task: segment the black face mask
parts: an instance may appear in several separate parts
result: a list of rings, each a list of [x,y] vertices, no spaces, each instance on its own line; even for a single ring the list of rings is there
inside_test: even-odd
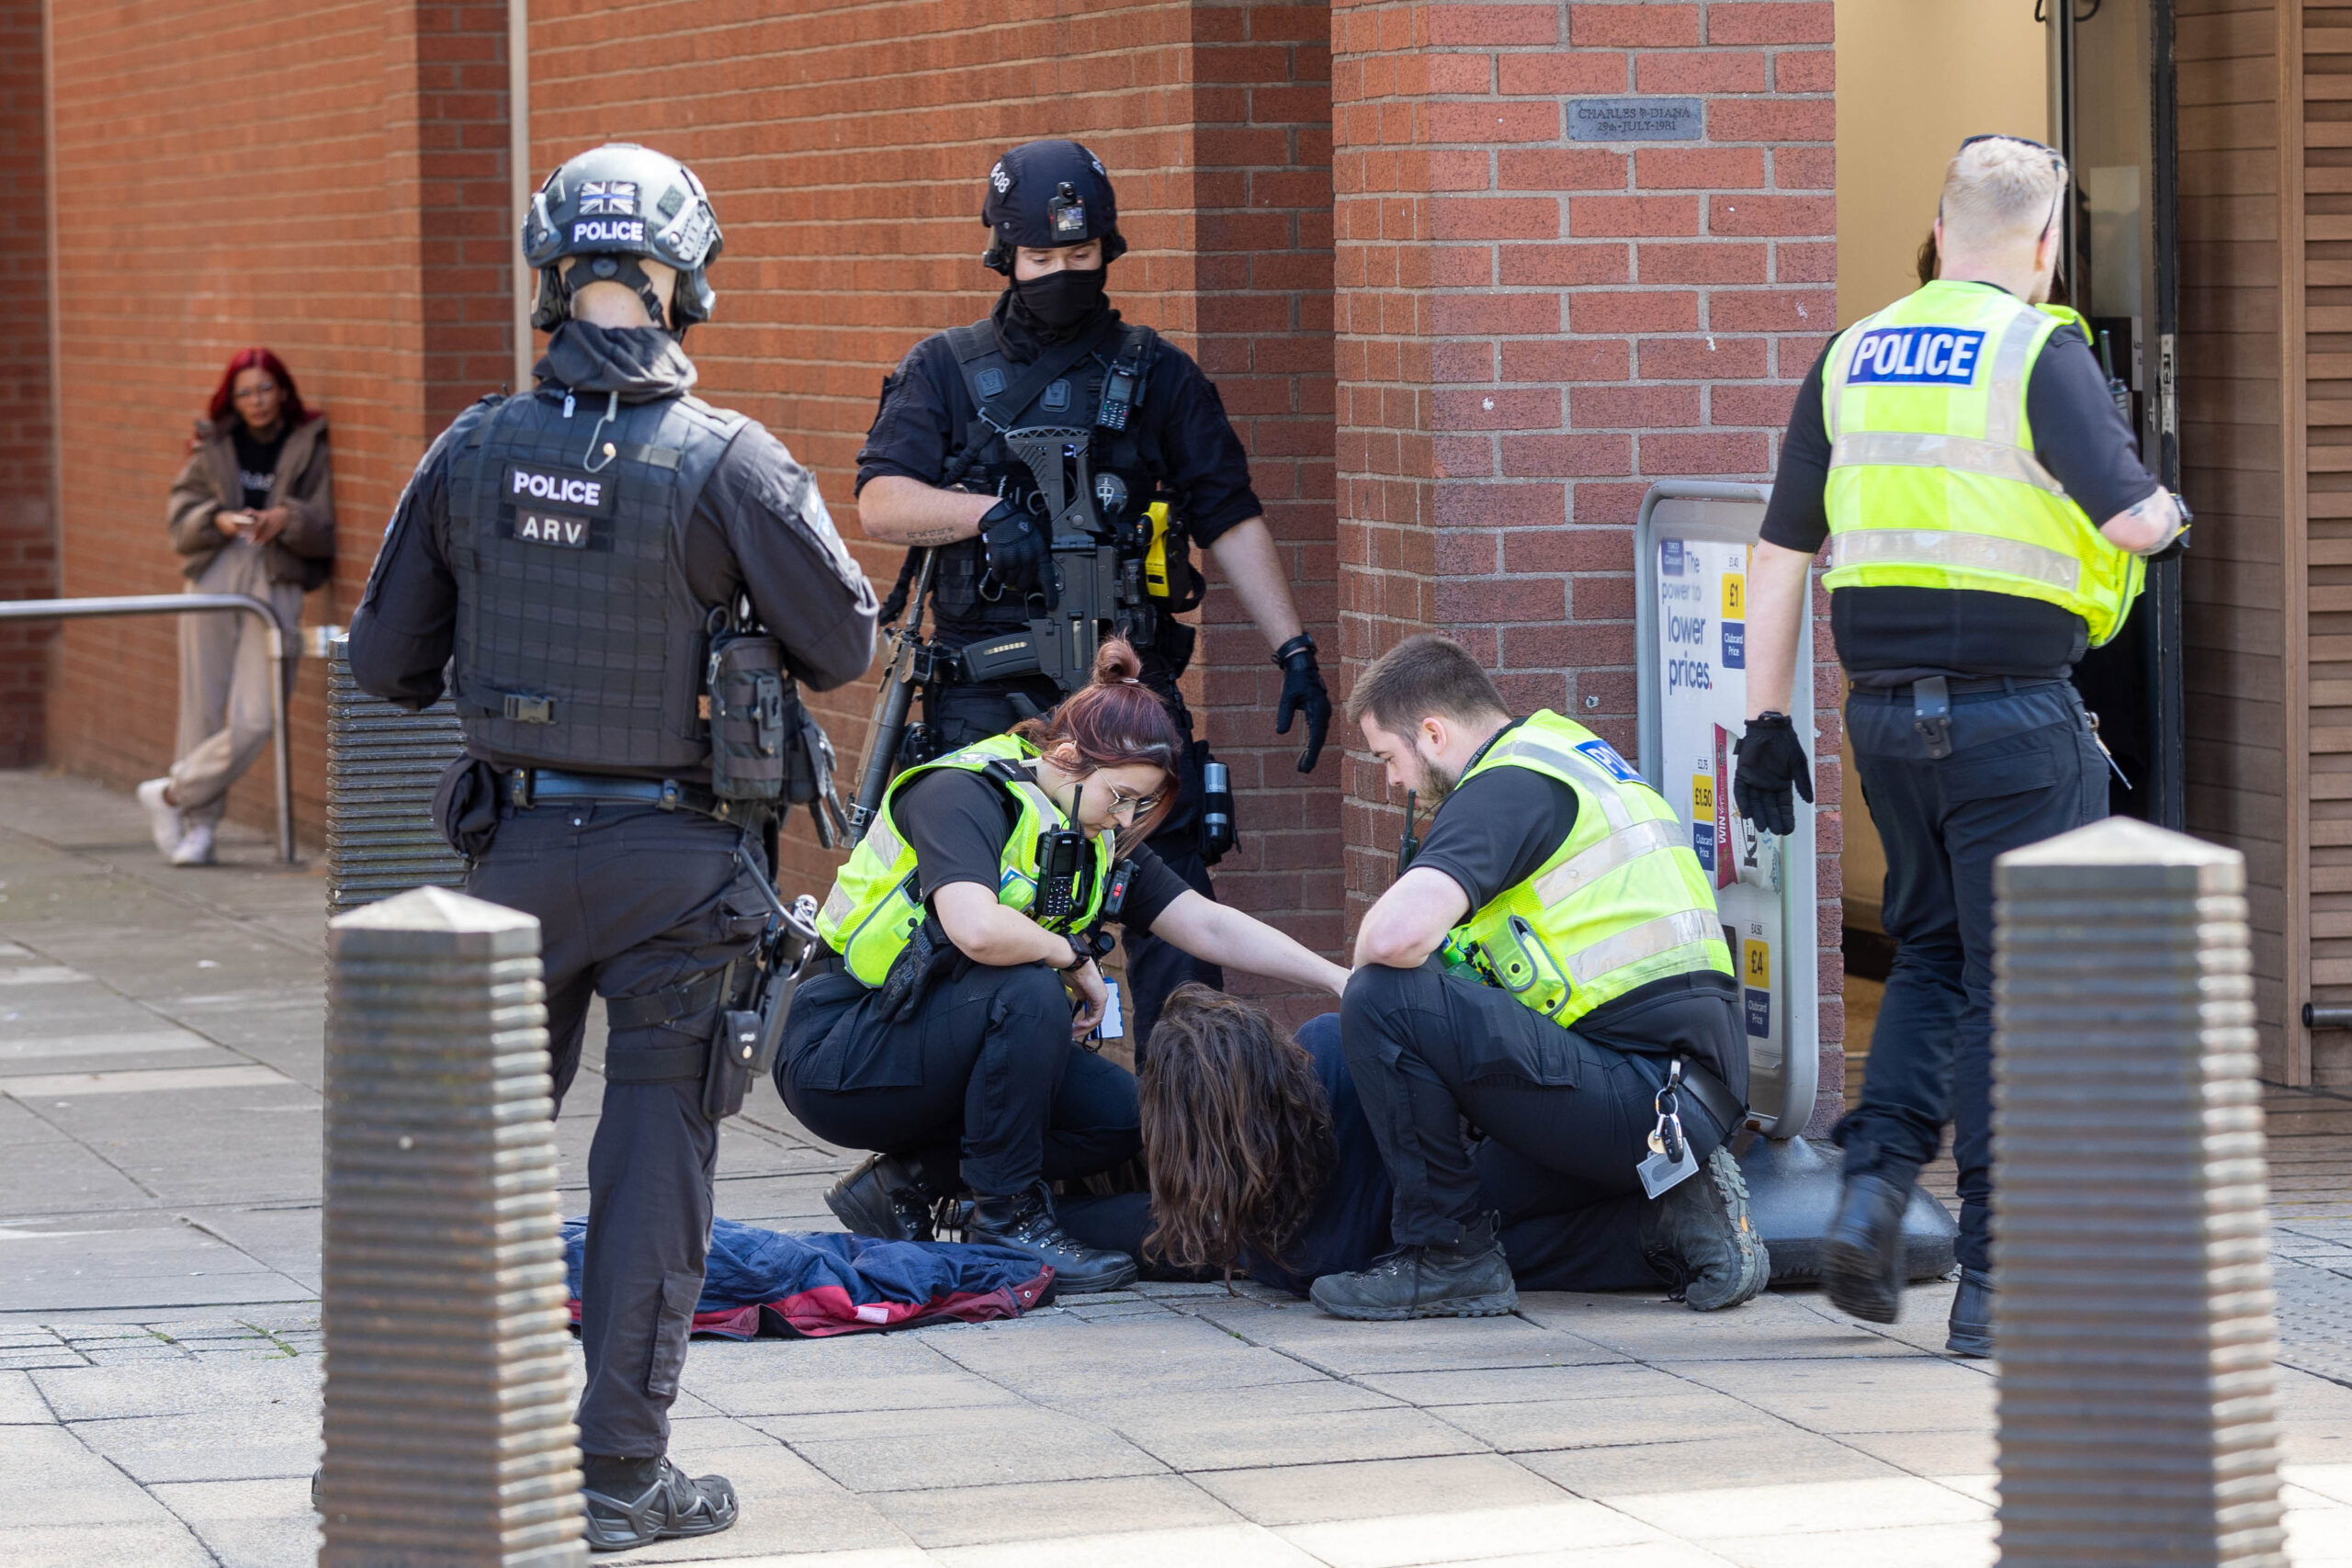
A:
[[[1066,268],[1037,278],[1011,282],[1014,312],[1049,342],[1091,320],[1104,307],[1105,266],[1081,270]]]

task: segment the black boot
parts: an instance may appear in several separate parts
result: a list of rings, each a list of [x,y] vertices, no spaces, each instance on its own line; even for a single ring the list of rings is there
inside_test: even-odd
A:
[[[1139,1274],[1136,1260],[1123,1252],[1089,1247],[1067,1233],[1057,1223],[1046,1185],[1041,1181],[1022,1192],[1007,1196],[977,1195],[964,1234],[967,1243],[990,1245],[1021,1252],[1055,1269],[1055,1286],[1059,1292],[1079,1293],[1119,1290],[1134,1282]]]
[[[1896,1321],[1905,1283],[1901,1225],[1912,1190],[1908,1181],[1900,1184],[1882,1177],[1863,1175],[1845,1178],[1838,1207],[1822,1245],[1822,1279],[1831,1301],[1838,1308],[1867,1322],[1889,1324]]]
[[[876,1153],[838,1181],[825,1196],[826,1205],[850,1234],[892,1241],[931,1241],[934,1235],[931,1212],[933,1196],[925,1188],[918,1162]]]
[[[732,1484],[721,1476],[689,1478],[667,1459],[633,1461],[588,1455],[583,1464],[589,1479],[583,1489],[589,1550],[601,1552],[629,1550],[662,1540],[703,1536],[728,1529],[737,1522],[740,1508]],[[633,1484],[647,1464],[653,1467],[652,1478],[638,1489]]]
[[[1988,1271],[1962,1267],[1961,1281],[1950,1314],[1947,1351],[1965,1358],[1983,1359],[1994,1356],[1993,1303],[1996,1288]]]
[[[1762,1292],[1770,1279],[1770,1258],[1751,1222],[1746,1179],[1727,1147],[1718,1146],[1698,1170],[1649,1204],[1642,1222],[1641,1248],[1645,1260],[1679,1289],[1682,1300],[1694,1311],[1714,1311],[1739,1305]]]
[[[1445,1316],[1495,1316],[1513,1313],[1518,1303],[1515,1282],[1498,1236],[1498,1216],[1490,1213],[1466,1223],[1459,1244],[1407,1246],[1385,1255],[1360,1272],[1322,1276],[1314,1281],[1309,1295],[1315,1304],[1335,1316],[1360,1320],[1390,1321]]]

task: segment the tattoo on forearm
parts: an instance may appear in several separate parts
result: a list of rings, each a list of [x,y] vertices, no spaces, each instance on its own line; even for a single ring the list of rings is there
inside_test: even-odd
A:
[[[903,542],[917,547],[934,546],[954,542],[967,536],[953,527],[933,527],[908,531],[902,536]]]

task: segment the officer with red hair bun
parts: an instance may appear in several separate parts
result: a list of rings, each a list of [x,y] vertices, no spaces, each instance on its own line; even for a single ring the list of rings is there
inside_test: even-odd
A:
[[[1107,1170],[1140,1152],[1134,1077],[1080,1044],[1101,1023],[1107,994],[1096,960],[1110,946],[1103,922],[1160,940],[1198,959],[1338,996],[1348,974],[1283,933],[1193,890],[1144,842],[1172,804],[1186,739],[1164,701],[1141,681],[1142,660],[1116,637],[1101,646],[1092,682],[1047,713],[899,775],[872,827],[835,882],[817,921],[820,941],[796,996],[775,1072],[782,1098],[800,1122],[826,1142],[878,1151],[829,1193],[828,1206],[854,1233],[894,1239],[930,1239],[933,1203],[969,1189],[974,1205],[965,1239],[1014,1248],[1053,1267],[1065,1290],[1115,1290],[1136,1277],[1132,1257],[1082,1245],[1059,1225],[1047,1184]]]

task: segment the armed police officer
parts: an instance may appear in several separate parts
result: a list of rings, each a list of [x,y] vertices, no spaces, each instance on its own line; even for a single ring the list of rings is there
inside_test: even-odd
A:
[[[1952,1121],[1962,1209],[1957,1247],[1963,1276],[1950,1315],[1949,1349],[1990,1355],[1992,870],[1996,855],[2105,817],[2109,762],[2068,674],[2086,650],[2116,636],[2142,586],[2144,559],[2175,545],[2188,514],[2147,471],[2074,315],[2045,310],[2060,246],[2067,174],[2058,153],[2020,138],[1973,137],[1948,165],[1935,233],[1940,276],[1833,339],[1801,387],[1749,579],[1748,717],[1734,787],[1740,813],[1775,833],[1793,828],[1792,787],[1811,798],[1810,761],[1785,712],[1813,555],[1826,541],[1835,641],[1849,679],[1847,750],[1886,852],[1884,928],[1899,945],[1868,1058],[1861,1103],[1840,1124],[1846,1185],[1824,1249],[1825,1284],[1837,1305],[1871,1322],[1895,1319],[1904,1282],[1900,1226],[1916,1175]]]
[[[1516,1283],[1499,1235],[1550,1215],[1545,1271],[1611,1289],[1665,1280],[1697,1311],[1743,1303],[1767,1284],[1770,1262],[1749,1220],[1745,1182],[1726,1144],[1744,1116],[1748,1064],[1729,952],[1711,886],[1674,812],[1600,736],[1548,709],[1514,720],[1486,674],[1458,644],[1425,634],[1406,639],[1357,677],[1349,709],[1390,782],[1441,803],[1417,857],[1363,918],[1341,1010],[1342,1052],[1393,1186],[1393,1252],[1364,1269],[1317,1279],[1310,1298],[1336,1316],[1378,1320],[1508,1314],[1517,1306]],[[1465,1120],[1487,1135],[1475,1153],[1463,1135]]]
[[[590,1201],[581,1310],[588,1382],[579,1408],[590,1545],[604,1551],[727,1529],[738,1517],[734,1490],[722,1477],[687,1478],[663,1457],[709,1234],[718,1119],[739,1106],[749,1073],[734,1055],[761,940],[777,911],[762,832],[789,802],[816,793],[822,755],[795,687],[834,688],[865,671],[874,647],[875,596],[834,531],[812,476],[761,425],[689,395],[696,375],[682,337],[715,303],[706,271],[722,244],[715,210],[696,176],[663,153],[616,142],[573,157],[546,181],[523,224],[524,253],[541,280],[534,324],[552,332],[531,393],[476,403],[431,446],[402,495],[350,632],[351,668],[362,688],[415,709],[450,690],[466,741],[436,799],[445,832],[469,857],[469,891],[540,919],[553,1081],[559,1102],[577,1073],[591,997],[605,998],[608,1027],[602,1112],[589,1156]]]
[[[1196,635],[1175,615],[1197,604],[1203,587],[1189,567],[1189,543],[1204,545],[1267,640],[1283,674],[1275,732],[1306,719],[1300,773],[1312,771],[1325,739],[1331,706],[1234,431],[1214,388],[1192,359],[1143,325],[1124,322],[1104,298],[1108,265],[1124,253],[1113,186],[1099,160],[1077,142],[1042,140],[1010,150],[992,168],[980,218],[992,237],[982,262],[1008,280],[989,319],[924,339],[887,380],[857,475],[861,523],[871,537],[933,550],[930,584],[938,652],[923,692],[926,721],[906,760],[919,761],[1000,734],[1088,683],[1097,638],[1117,632],[1140,650],[1146,683],[1170,702],[1187,738],[1179,801],[1150,840],[1156,854],[1192,888],[1214,897],[1206,867],[1232,842],[1229,799],[1216,814],[1203,811],[1204,752],[1176,688]],[[1125,935],[1129,1039],[1144,1041],[1164,997],[1186,979],[1221,985],[1217,969],[1133,930]]]

